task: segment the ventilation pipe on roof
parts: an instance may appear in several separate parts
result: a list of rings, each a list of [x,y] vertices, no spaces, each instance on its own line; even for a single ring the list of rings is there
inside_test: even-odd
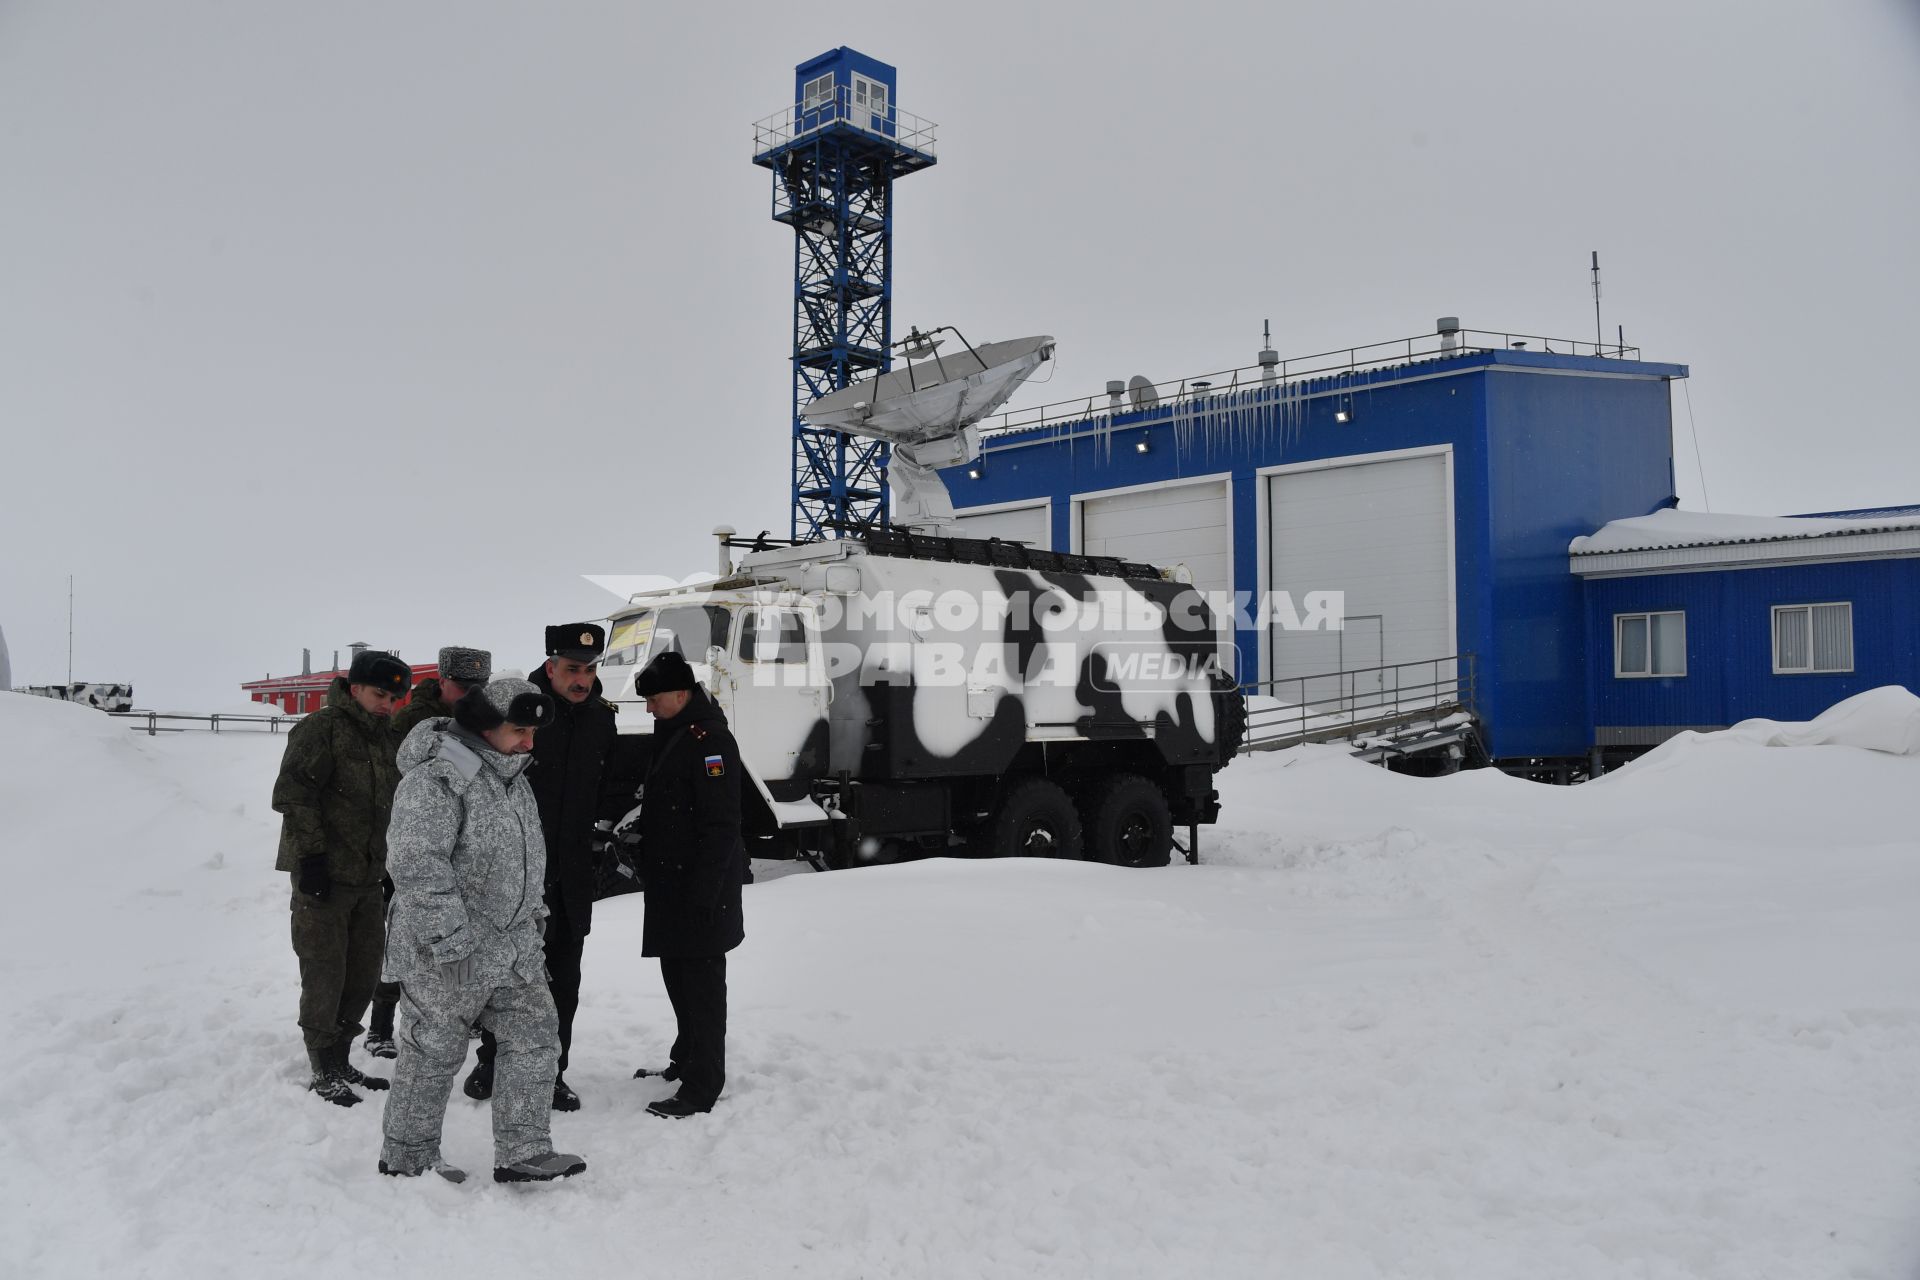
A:
[[[1108,380],[1106,384],[1106,390],[1109,400],[1109,412],[1118,413],[1122,410],[1123,397],[1126,391],[1127,384],[1121,380]]]
[[[309,676],[312,674],[311,665],[311,650],[308,648],[303,648],[303,654],[301,676]]]
[[[1455,354],[1462,349],[1461,328],[1458,316],[1442,316],[1436,322],[1436,330],[1440,337],[1440,350],[1443,355]]]
[[[1263,348],[1259,351],[1257,360],[1261,370],[1262,382],[1268,386],[1277,382],[1279,358],[1276,350],[1271,347],[1270,320],[1263,321]]]

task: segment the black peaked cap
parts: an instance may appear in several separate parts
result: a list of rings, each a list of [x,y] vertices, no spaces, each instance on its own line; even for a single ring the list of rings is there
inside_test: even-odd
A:
[[[545,629],[545,652],[548,657],[558,657],[583,662],[598,662],[605,651],[606,630],[597,623],[581,622],[550,626]]]

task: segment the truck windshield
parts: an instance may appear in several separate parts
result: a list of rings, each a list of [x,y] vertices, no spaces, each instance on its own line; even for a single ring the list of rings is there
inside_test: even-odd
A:
[[[653,615],[648,613],[614,622],[609,635],[606,651],[601,661],[602,667],[621,667],[634,665],[647,643],[653,627]]]
[[[726,645],[730,616],[726,607],[715,605],[685,605],[667,607],[615,622],[602,666],[642,665],[659,653],[671,650],[679,653],[691,663],[704,663],[709,646]]]

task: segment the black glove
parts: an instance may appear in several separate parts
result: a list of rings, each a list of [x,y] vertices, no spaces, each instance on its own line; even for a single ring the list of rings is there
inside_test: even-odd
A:
[[[323,903],[330,896],[331,880],[324,854],[300,858],[296,881],[297,891]]]

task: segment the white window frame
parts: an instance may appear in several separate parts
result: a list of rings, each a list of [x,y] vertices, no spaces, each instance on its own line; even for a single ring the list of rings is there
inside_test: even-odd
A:
[[[851,72],[850,107],[866,110],[883,119],[889,118],[891,114],[890,92],[885,82],[858,72]],[[881,105],[876,108],[873,104],[876,91]],[[860,92],[866,89],[866,101],[862,104]]]
[[[1673,679],[1687,677],[1686,615],[1684,610],[1655,610],[1613,614],[1614,625],[1615,679]],[[1680,618],[1681,638],[1680,646],[1681,668],[1676,672],[1657,672],[1653,670],[1654,660],[1653,619],[1661,616],[1676,616]],[[1622,622],[1636,619],[1645,621],[1647,630],[1646,655],[1647,669],[1643,671],[1628,671],[1621,666],[1622,650],[1621,638]]]
[[[802,94],[802,112],[811,112],[827,107],[835,101],[834,74],[829,72],[806,82]]]
[[[772,606],[757,606],[740,611],[739,636],[733,651],[743,662],[759,665],[790,667],[808,665],[809,647],[805,613],[792,607]],[[784,637],[784,624],[790,618],[798,630],[798,656],[778,656],[789,642]],[[760,637],[768,635],[770,630],[760,623],[763,616],[775,619],[773,656],[760,656]],[[748,635],[756,633],[751,657],[746,652]]]
[[[1772,655],[1772,670],[1775,675],[1803,674],[1850,674],[1855,671],[1854,636],[1851,601],[1826,601],[1771,606],[1769,640]],[[1822,667],[1815,665],[1813,612],[1816,608],[1844,608],[1847,612],[1848,662],[1844,667]],[[1805,636],[1808,665],[1797,667],[1783,667],[1780,661],[1779,630],[1781,613],[1802,611],[1806,622]]]

